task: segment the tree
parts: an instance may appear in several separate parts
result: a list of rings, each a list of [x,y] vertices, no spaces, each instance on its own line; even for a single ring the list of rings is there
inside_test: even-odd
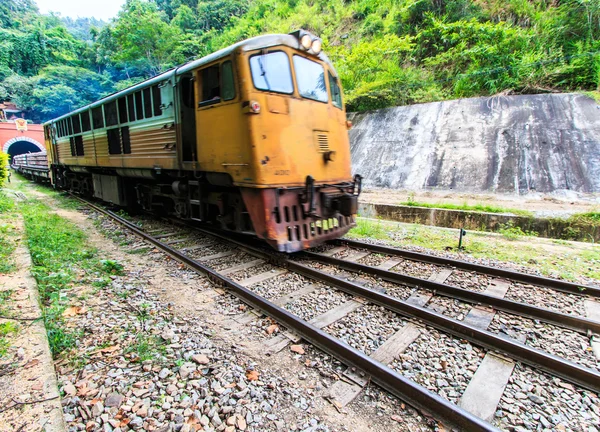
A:
[[[39,76],[35,77],[35,86],[31,94],[30,104],[22,107],[39,112],[42,121],[57,117],[67,112],[74,110],[101,98],[115,90],[109,76],[98,74],[85,68],[66,66],[49,66],[40,72]]]
[[[170,25],[165,21],[166,16],[159,11],[154,3],[143,2],[139,0],[128,0],[119,15],[117,20],[112,29],[112,33],[117,49],[112,58],[115,62],[135,62],[145,58],[153,74],[158,74],[161,70],[184,60],[179,56],[175,55],[177,46],[183,39],[183,34],[178,27]]]

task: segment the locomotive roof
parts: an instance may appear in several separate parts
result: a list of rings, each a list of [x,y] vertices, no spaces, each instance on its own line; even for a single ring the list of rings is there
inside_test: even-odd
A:
[[[244,51],[249,51],[283,45],[299,50],[301,49],[299,39],[289,34],[270,34],[255,37],[241,41],[228,47],[222,49],[206,56],[171,69],[150,79],[141,82],[118,92],[113,93],[99,100],[44,123],[44,126],[88,110],[103,104],[109,101],[137,91],[161,82],[172,77],[173,75],[178,76],[219,59],[228,56],[240,47]],[[331,62],[325,53],[322,51],[317,57],[322,61],[326,63],[335,75],[338,75]]]

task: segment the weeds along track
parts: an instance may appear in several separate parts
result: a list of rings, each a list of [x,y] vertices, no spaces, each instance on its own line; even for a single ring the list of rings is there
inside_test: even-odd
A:
[[[436,262],[427,279],[393,271],[403,263],[396,253],[369,250],[369,245],[334,245],[319,252],[304,252],[291,257],[274,252],[255,240],[191,227],[175,221],[132,222],[92,203],[83,201],[95,210],[108,216],[141,238],[143,242],[132,249],[142,252],[151,244],[192,269],[203,273],[257,310],[241,314],[235,319],[239,325],[249,324],[263,313],[271,317],[288,330],[273,334],[265,343],[265,352],[274,353],[303,339],[349,365],[344,377],[331,388],[330,401],[340,408],[352,401],[371,380],[395,396],[446,424],[466,430],[494,430],[523,423],[516,415],[498,416],[503,407],[512,413],[511,401],[517,406],[523,398],[534,404],[564,394],[524,383],[516,401],[505,393],[505,388],[522,382],[524,374],[542,374],[538,382],[590,397],[595,407],[599,403],[596,394],[600,389],[600,372],[588,339],[600,331],[600,321],[576,315],[576,302],[564,301],[567,313],[504,297],[513,287],[509,281],[481,272],[479,283],[473,283],[470,274],[452,274],[455,270]],[[563,421],[577,429],[596,419],[596,410],[591,408],[590,414],[577,420],[571,411],[557,411],[555,420]],[[567,291],[563,286],[558,295],[593,301],[593,289]],[[528,325],[539,338],[528,340]],[[453,278],[457,286],[445,283]],[[545,334],[552,334],[548,343]]]

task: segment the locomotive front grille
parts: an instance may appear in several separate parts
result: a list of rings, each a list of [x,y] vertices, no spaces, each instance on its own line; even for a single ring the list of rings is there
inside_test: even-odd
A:
[[[329,143],[328,134],[322,132],[318,132],[317,134],[316,132],[316,142],[318,150],[321,153],[325,153],[330,151]]]

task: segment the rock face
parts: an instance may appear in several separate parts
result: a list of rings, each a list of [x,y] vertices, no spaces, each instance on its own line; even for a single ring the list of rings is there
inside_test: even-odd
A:
[[[354,125],[350,133],[353,171],[364,176],[364,185],[369,186],[418,190],[432,188],[479,192],[495,192],[523,194],[536,191],[546,193],[562,190],[582,192],[600,192],[600,106],[592,99],[582,94],[551,94],[545,95],[505,96],[465,99],[391,108],[365,113],[347,115]]]

